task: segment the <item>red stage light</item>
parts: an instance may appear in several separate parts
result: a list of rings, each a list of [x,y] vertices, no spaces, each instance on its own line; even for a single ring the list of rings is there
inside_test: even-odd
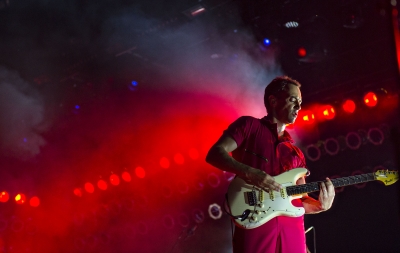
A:
[[[166,169],[169,168],[170,164],[169,160],[165,157],[162,157],[160,161],[160,165],[161,167]]]
[[[141,167],[138,167],[135,169],[135,173],[138,178],[144,178],[146,174],[145,170]]]
[[[15,198],[16,203],[19,204],[24,204],[26,201],[26,196],[24,194],[20,193],[21,194],[17,194]]]
[[[178,153],[176,155],[175,153],[174,159],[175,163],[179,164],[183,164],[184,162],[184,158],[182,154]]]
[[[94,191],[94,187],[92,183],[88,182],[86,184],[85,182],[84,189],[89,193],[93,193]]]
[[[313,112],[309,110],[301,110],[300,112],[299,110],[299,115],[298,115],[300,120],[307,124],[311,124],[315,122],[315,116]]]
[[[104,180],[100,179],[97,183],[98,188],[102,190],[106,190],[108,186],[106,182]]]
[[[32,207],[38,207],[40,204],[40,199],[37,197],[35,196],[31,198],[29,202]]]
[[[300,47],[299,49],[298,47],[297,53],[299,57],[305,57],[307,54],[307,52],[305,48],[304,47]]]
[[[119,185],[120,181],[119,176],[115,174],[112,174],[110,177],[110,182],[111,184],[117,186],[115,185]]]
[[[121,176],[124,181],[129,182],[131,181],[131,174],[130,176],[129,172],[125,171],[126,172],[123,172]]]
[[[9,200],[9,196],[8,192],[4,191],[0,193],[0,202],[7,202]]]
[[[82,192],[80,188],[75,188],[73,192],[74,194],[75,195],[79,197],[82,197]]]
[[[330,120],[334,118],[335,116],[335,111],[333,107],[334,106],[328,105],[324,105],[319,108],[319,116],[321,119],[325,119]]]
[[[377,105],[377,101],[378,101],[376,94],[372,92],[368,92],[364,97],[364,103],[369,107],[373,107]]]
[[[352,100],[349,99],[345,101],[342,106],[343,110],[348,113],[353,113],[355,111],[356,107],[355,102]]]
[[[193,148],[189,150],[189,156],[191,159],[196,160],[199,158],[199,151],[198,153],[197,149]]]

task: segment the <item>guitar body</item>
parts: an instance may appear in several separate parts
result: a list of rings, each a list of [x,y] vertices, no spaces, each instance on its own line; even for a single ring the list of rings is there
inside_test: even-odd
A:
[[[249,213],[247,217],[243,218],[234,219],[235,224],[240,227],[247,229],[250,229],[258,227],[264,224],[273,218],[279,216],[299,217],[305,213],[304,207],[296,207],[292,205],[291,200],[301,198],[303,194],[289,196],[286,191],[286,187],[296,185],[297,180],[307,174],[308,170],[304,168],[296,168],[283,173],[275,177],[274,176],[275,181],[282,185],[283,189],[279,192],[275,191],[266,192],[255,186],[247,183],[242,179],[238,177],[235,177],[228,188],[227,200],[231,215],[236,216],[240,216],[245,212]]]

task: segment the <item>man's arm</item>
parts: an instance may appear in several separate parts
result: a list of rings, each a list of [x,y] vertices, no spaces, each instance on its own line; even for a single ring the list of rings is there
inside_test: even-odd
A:
[[[233,151],[237,148],[237,143],[232,137],[227,134],[223,134],[220,138],[210,149],[206,157],[206,162],[207,162],[217,168],[225,171],[233,173],[252,184],[260,187],[267,191],[271,190],[270,189],[279,191],[281,187],[272,177],[263,171],[258,169],[253,168],[237,161],[228,154]]]

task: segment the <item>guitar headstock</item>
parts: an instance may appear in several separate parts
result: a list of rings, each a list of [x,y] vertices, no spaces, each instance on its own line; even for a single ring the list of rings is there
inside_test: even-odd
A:
[[[378,170],[374,173],[376,178],[376,179],[382,182],[386,185],[390,185],[396,182],[399,178],[399,176],[398,171],[379,170]]]

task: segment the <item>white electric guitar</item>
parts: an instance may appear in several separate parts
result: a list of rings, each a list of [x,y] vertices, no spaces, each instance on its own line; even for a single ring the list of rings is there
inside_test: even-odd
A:
[[[279,191],[274,191],[266,192],[258,187],[247,183],[239,177],[235,177],[228,188],[227,199],[230,214],[234,219],[235,224],[242,228],[249,229],[255,228],[264,224],[273,218],[279,216],[299,217],[305,213],[304,207],[296,207],[292,205],[291,200],[301,198],[304,194],[320,190],[320,182],[314,182],[300,185],[296,185],[296,181],[307,174],[308,170],[304,168],[296,168],[283,173],[275,177],[275,181],[282,185],[283,188]],[[330,179],[335,187],[340,187],[377,180],[381,181],[386,185],[390,185],[394,183],[398,180],[399,176],[397,171],[378,170],[377,172],[340,178]]]

